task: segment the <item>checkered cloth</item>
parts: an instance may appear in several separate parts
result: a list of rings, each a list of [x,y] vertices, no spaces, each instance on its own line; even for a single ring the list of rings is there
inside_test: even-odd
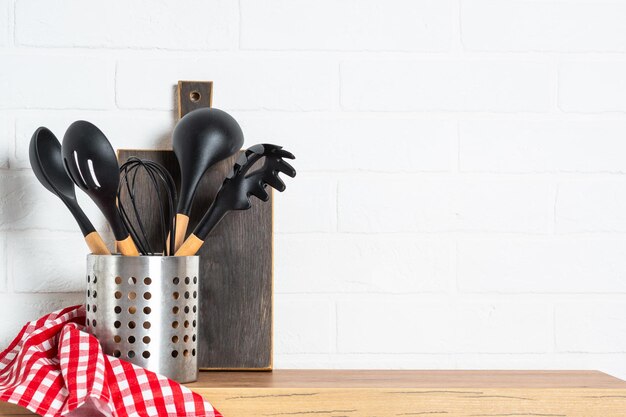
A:
[[[104,354],[96,338],[82,331],[85,320],[85,306],[73,306],[54,312],[26,325],[7,349],[0,354],[0,399],[25,407],[36,413],[47,417],[60,416],[92,416],[103,415],[109,417],[170,416],[221,417],[220,413],[198,395],[180,384],[130,363]]]

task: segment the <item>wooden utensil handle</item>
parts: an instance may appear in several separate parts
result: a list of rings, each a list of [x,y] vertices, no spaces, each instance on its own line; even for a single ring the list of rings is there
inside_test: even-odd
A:
[[[203,244],[205,242],[196,236],[197,235],[192,234],[181,246],[176,252],[174,256],[194,256],[198,251]]]
[[[184,242],[189,222],[189,217],[186,215],[178,213],[176,216],[176,224],[175,243],[175,247],[173,252],[176,252]]]
[[[127,238],[120,241],[116,241],[118,250],[122,255],[127,256],[139,256],[139,253],[131,237],[129,235]]]
[[[85,240],[92,254],[99,255],[110,255],[110,252],[98,232],[95,231],[90,233],[85,236]]]

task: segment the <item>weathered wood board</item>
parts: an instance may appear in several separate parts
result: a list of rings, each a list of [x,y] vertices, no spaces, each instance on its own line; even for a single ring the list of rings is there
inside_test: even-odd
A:
[[[212,107],[213,81],[179,81],[177,88],[178,118],[182,118],[186,114],[199,108],[208,107]]]
[[[228,369],[269,370],[272,366],[272,303],[273,285],[272,276],[273,236],[272,199],[264,203],[252,197],[252,208],[246,211],[230,212],[209,236],[199,253],[200,259],[198,354],[198,364],[201,369]],[[200,183],[191,212],[188,234],[192,232],[195,226],[213,200],[224,178],[233,166],[236,155],[211,168]],[[143,181],[146,185],[137,184],[136,201],[148,230],[151,242],[160,252],[164,247],[158,237],[157,200],[147,183],[147,178],[138,177],[137,181]],[[131,156],[152,160],[165,166],[179,185],[180,179],[178,164],[173,151],[141,150],[118,150],[118,156],[121,164]]]
[[[201,369],[272,370],[273,304],[273,219],[272,196],[270,191],[270,200],[264,203],[252,197],[252,208],[246,211],[229,213],[206,240],[204,245],[199,252],[201,280],[199,286],[200,294],[199,303],[200,315],[198,337],[198,364]],[[209,168],[198,188],[191,212],[188,234],[192,232],[195,226],[213,200],[223,180],[233,166],[236,155]],[[179,81],[177,90],[178,116],[182,117],[194,109],[212,106],[213,81]],[[148,187],[138,186],[136,192],[138,203],[149,227],[148,234],[156,252],[163,250],[158,234],[159,223],[156,212],[158,202],[154,192]],[[118,155],[121,164],[133,156],[158,162],[165,166],[173,176],[176,184],[180,184],[179,166],[172,150],[119,150]]]

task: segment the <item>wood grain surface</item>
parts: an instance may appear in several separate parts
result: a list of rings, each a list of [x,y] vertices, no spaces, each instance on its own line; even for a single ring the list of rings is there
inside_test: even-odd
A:
[[[270,390],[202,389],[197,391],[206,398],[226,417],[296,416],[345,417],[385,417],[408,416],[443,417],[624,417],[626,408],[626,390],[586,389],[469,389],[451,387],[447,389],[409,389],[396,390],[383,388],[347,389],[274,389]]]
[[[201,369],[246,369],[269,370],[272,366],[272,199],[265,203],[253,198],[251,210],[230,212],[208,237],[199,253],[200,262],[198,353],[198,364]],[[194,202],[190,217],[189,234],[211,203],[224,178],[233,166],[236,155],[210,168],[200,184]],[[158,238],[157,197],[148,187],[140,185],[147,182],[147,177],[138,177],[136,197],[138,206],[148,230],[150,240],[156,251],[163,251],[163,242]],[[118,156],[121,163],[131,156],[152,160],[165,166],[179,185],[179,170],[173,151],[135,150],[118,150]],[[129,203],[123,199],[122,204]]]
[[[202,372],[199,381],[187,386],[205,397],[226,417],[294,416],[353,417],[420,416],[451,417],[502,417],[506,416],[551,417],[624,417],[626,413],[626,382],[596,371],[402,371],[278,370],[270,373],[248,372]],[[0,407],[0,416],[33,415],[23,408],[3,403]]]
[[[185,385],[193,389],[198,388],[366,388],[444,388],[452,386],[466,388],[566,388],[626,389],[626,382],[598,371],[524,370],[493,370],[485,371],[463,370],[276,370],[268,373],[246,372],[201,372],[197,382]]]
[[[279,370],[272,373],[204,373],[198,382],[188,386],[209,400],[226,417],[276,416],[369,417],[395,416],[496,417],[514,416],[577,417],[624,417],[626,413],[626,382],[599,372],[577,371],[391,371]]]

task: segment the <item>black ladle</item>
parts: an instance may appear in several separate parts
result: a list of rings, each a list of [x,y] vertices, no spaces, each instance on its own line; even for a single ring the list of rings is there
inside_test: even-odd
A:
[[[120,216],[116,202],[116,196],[119,183],[119,167],[115,152],[105,135],[94,125],[86,121],[76,121],[69,126],[63,138],[62,153],[65,167],[69,175],[76,185],[80,188],[94,201],[106,218],[115,237],[118,249],[121,254],[129,256],[138,256],[139,253]]]
[[[278,146],[269,144],[260,144],[251,147],[239,157],[232,171],[224,181],[213,202],[190,236],[184,242],[175,254],[177,256],[192,256],[196,254],[209,234],[229,211],[238,210],[246,210],[251,208],[250,196],[254,196],[263,201],[269,201],[269,195],[265,189],[268,185],[282,192],[287,188],[277,174],[282,173],[295,178],[296,170],[282,158],[295,159],[294,155]],[[248,174],[251,168],[264,156],[265,160],[261,167],[253,172]]]
[[[244,138],[241,128],[235,119],[224,111],[214,108],[200,108],[189,113],[180,119],[173,132],[173,149],[179,164],[181,176],[181,186],[176,217],[175,250],[181,245],[185,237],[193,199],[200,181],[205,172],[214,164],[233,155],[240,150],[243,144]]]
[[[55,135],[45,127],[39,127],[32,136],[29,147],[29,157],[31,166],[36,177],[45,188],[59,197],[72,214],[80,228],[87,244],[93,254],[104,255],[109,255],[110,253],[105,243],[83,211],[80,207],[76,198],[74,183],[65,170],[61,150],[61,145]]]

